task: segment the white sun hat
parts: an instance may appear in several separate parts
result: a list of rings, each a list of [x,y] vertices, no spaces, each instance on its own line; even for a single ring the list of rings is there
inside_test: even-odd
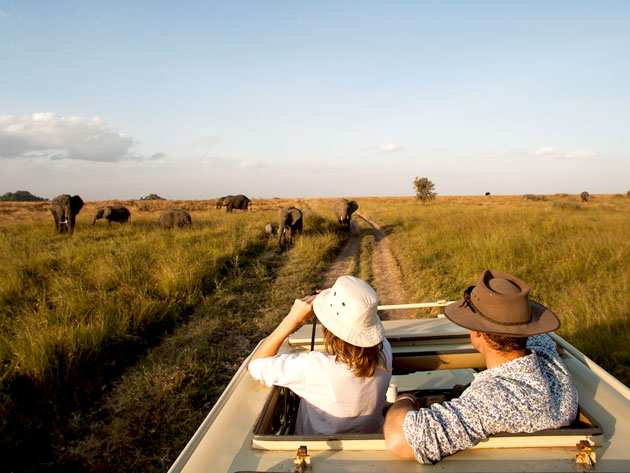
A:
[[[321,323],[337,337],[353,345],[361,347],[371,347],[379,344],[384,337],[384,328],[377,314],[378,296],[372,287],[361,279],[351,276],[341,276],[332,287],[321,292],[314,300],[313,307],[315,314]]]

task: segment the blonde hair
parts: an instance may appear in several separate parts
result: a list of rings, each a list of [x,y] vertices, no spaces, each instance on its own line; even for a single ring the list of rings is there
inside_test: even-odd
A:
[[[344,341],[336,336],[324,326],[322,326],[324,337],[325,350],[335,357],[335,362],[346,364],[352,373],[359,378],[366,377],[368,378],[373,376],[377,367],[385,371],[385,361],[382,352],[383,343],[370,347],[359,347]]]

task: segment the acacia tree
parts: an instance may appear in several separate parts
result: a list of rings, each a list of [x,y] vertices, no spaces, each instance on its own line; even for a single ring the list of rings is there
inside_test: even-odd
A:
[[[421,178],[416,177],[413,182],[414,187],[416,192],[416,196],[419,201],[426,202],[434,199],[436,195],[434,191],[435,186],[434,183],[425,177]]]

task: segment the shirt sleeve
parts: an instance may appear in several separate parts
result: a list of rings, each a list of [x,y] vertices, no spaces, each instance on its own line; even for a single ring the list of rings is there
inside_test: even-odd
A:
[[[452,401],[447,401],[440,404],[434,404],[429,408],[408,411],[403,424],[403,430],[408,444],[413,448],[415,459],[422,463],[435,463],[444,457],[473,446],[488,436],[482,421],[478,416],[474,415],[475,409],[471,402],[460,398]]]
[[[543,334],[529,337],[527,341],[526,347],[530,349],[540,353],[544,353],[554,357],[559,357],[556,345],[549,335]]]
[[[275,385],[299,389],[305,384],[308,367],[308,354],[281,354],[270,357],[255,360],[249,363],[248,369],[253,378],[269,386]]]

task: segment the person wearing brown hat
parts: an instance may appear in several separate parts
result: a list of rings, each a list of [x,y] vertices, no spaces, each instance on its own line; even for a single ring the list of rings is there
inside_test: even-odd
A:
[[[484,356],[487,369],[475,375],[473,382],[455,399],[432,405],[428,408],[420,408],[417,400],[412,394],[402,393],[387,413],[384,430],[387,450],[403,458],[413,458],[422,463],[434,463],[446,456],[471,447],[490,435],[503,432],[515,433],[532,432],[570,425],[577,413],[577,391],[552,339],[546,333],[557,329],[560,324],[558,318],[546,307],[529,299],[529,285],[504,271],[485,270],[477,284],[465,290],[463,298],[445,307],[444,313],[450,321],[471,331],[471,344]]]
[[[269,386],[274,385],[287,387],[301,397],[297,415],[296,434],[330,434],[356,432],[382,432],[385,396],[392,373],[392,352],[390,344],[384,336],[384,329],[377,313],[378,297],[373,288],[361,279],[350,276],[341,276],[331,288],[322,291],[317,295],[295,300],[291,311],[255,352],[248,366],[251,376]],[[282,343],[300,324],[310,319],[315,314],[323,326],[325,352],[313,351],[306,353],[277,354]]]

